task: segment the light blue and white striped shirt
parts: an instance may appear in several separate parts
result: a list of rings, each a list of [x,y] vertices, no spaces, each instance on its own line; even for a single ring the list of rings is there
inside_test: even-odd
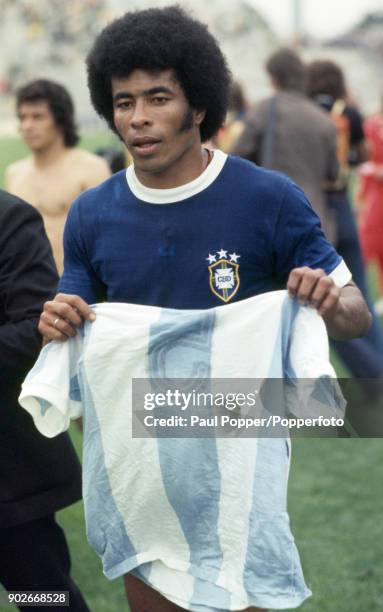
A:
[[[318,379],[335,376],[329,357],[327,333],[322,319],[313,309],[300,306],[283,291],[276,291],[217,308],[185,311],[127,304],[109,303],[95,305],[96,322],[86,323],[79,334],[65,343],[52,342],[45,347],[23,385],[19,403],[31,413],[38,429],[49,438],[67,429],[70,419],[84,415],[84,498],[87,534],[90,543],[102,559],[105,574],[111,580],[130,571],[175,603],[188,610],[207,612],[242,609],[251,606],[278,609],[298,607],[310,593],[305,585],[298,553],[289,526],[286,501],[289,466],[289,441],[285,438],[202,437],[198,438],[132,438],[132,379],[183,378],[292,378]],[[336,397],[329,409],[340,412],[342,401]]]

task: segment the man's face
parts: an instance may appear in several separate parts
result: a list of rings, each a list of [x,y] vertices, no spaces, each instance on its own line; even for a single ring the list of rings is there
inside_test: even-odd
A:
[[[23,103],[18,107],[17,114],[19,122],[19,131],[25,143],[35,153],[46,150],[59,139],[62,140],[62,132],[57,126],[53,115],[49,108],[48,102],[44,101],[37,101],[35,102],[27,102]]]
[[[151,185],[155,186],[156,177],[160,177],[163,186],[163,179],[175,180],[174,187],[177,183],[177,177],[184,171],[187,164],[201,147],[199,126],[204,117],[204,112],[192,110],[180,85],[175,78],[172,69],[154,73],[136,69],[127,77],[120,78],[112,77],[112,89],[114,109],[114,122],[117,130],[133,158],[136,172],[139,178],[150,177]]]

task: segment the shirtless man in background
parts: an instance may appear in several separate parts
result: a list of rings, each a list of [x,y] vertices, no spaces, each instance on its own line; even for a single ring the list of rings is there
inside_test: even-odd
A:
[[[35,80],[18,89],[16,103],[20,133],[25,143],[32,152],[32,156],[20,160],[10,165],[6,170],[5,183],[6,190],[30,203],[38,209],[43,217],[46,230],[52,246],[54,256],[59,273],[63,271],[63,255],[62,236],[68,210],[72,202],[81,192],[100,183],[110,176],[111,172],[105,160],[91,153],[75,147],[79,139],[74,117],[74,107],[70,95],[63,86],[48,80]]]

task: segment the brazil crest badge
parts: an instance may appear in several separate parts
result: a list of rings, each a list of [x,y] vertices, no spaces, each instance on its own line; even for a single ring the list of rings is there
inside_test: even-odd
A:
[[[240,266],[237,262],[240,257],[240,255],[233,253],[228,254],[228,251],[222,249],[213,255],[209,253],[209,255],[206,259],[208,260],[210,265],[208,266],[210,287],[213,293],[221,300],[226,303],[230,301],[238,291],[240,283],[239,270]]]

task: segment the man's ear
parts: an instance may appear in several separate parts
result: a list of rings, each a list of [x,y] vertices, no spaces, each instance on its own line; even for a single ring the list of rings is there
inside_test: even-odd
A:
[[[206,110],[195,110],[193,111],[194,115],[194,121],[195,125],[200,126],[204,119],[206,115]]]

